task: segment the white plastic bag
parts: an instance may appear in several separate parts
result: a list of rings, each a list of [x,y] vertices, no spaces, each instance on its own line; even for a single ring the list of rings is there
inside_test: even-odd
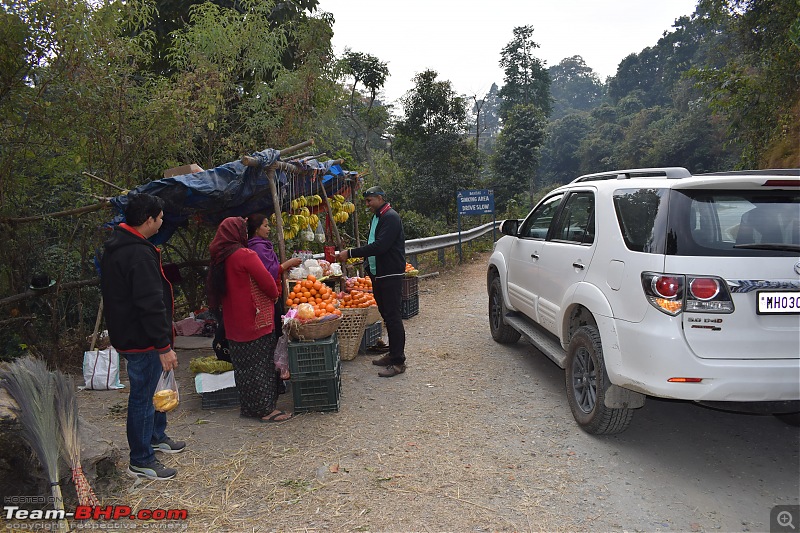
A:
[[[83,372],[85,383],[85,388],[92,390],[99,390],[120,389],[124,387],[119,378],[119,354],[112,346],[104,350],[99,350],[87,351],[84,353]]]

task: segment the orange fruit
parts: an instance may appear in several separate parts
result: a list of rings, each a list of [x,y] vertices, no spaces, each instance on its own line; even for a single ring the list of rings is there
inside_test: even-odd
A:
[[[306,280],[312,283],[318,280],[317,279],[314,275],[309,275]]]

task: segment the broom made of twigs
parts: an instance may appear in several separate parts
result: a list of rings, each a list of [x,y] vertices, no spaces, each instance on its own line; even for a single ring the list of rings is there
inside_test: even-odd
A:
[[[17,416],[21,424],[24,438],[35,453],[46,472],[50,484],[54,508],[60,511],[65,509],[59,481],[59,459],[58,418],[56,412],[54,399],[55,393],[55,382],[45,363],[41,360],[29,356],[11,362],[7,367],[0,369],[0,381],[18,405]],[[60,529],[69,530],[69,524],[65,517],[59,520]]]
[[[62,453],[66,463],[70,466],[72,474],[72,480],[75,486],[80,505],[98,506],[99,502],[83,472],[80,457],[80,440],[78,428],[78,407],[74,379],[57,370],[52,373],[55,384],[55,402],[61,435]]]

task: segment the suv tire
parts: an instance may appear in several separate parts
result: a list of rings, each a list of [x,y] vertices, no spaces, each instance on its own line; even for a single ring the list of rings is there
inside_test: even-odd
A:
[[[565,382],[568,402],[574,418],[583,430],[591,434],[612,434],[624,431],[629,425],[633,416],[633,410],[626,408],[610,408],[605,405],[605,394],[611,384],[605,369],[600,335],[596,327],[587,325],[579,328],[571,338],[567,352],[565,368]]]
[[[504,317],[507,312],[504,302],[501,283],[499,277],[494,277],[490,285],[489,298],[489,313],[490,329],[492,337],[496,342],[503,344],[509,344],[517,342],[522,335],[513,328],[504,323]]]

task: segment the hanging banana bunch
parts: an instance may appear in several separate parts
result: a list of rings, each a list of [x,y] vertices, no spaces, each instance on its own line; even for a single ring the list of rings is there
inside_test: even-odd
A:
[[[341,194],[335,194],[329,198],[331,203],[331,207],[333,215],[333,220],[338,223],[343,223],[347,221],[349,217],[355,210],[355,205],[351,202],[347,201]]]

